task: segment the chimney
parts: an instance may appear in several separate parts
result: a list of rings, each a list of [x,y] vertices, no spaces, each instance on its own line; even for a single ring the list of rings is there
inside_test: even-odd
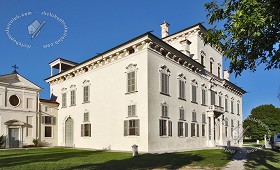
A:
[[[228,69],[227,69],[225,70],[224,71],[224,79],[228,81],[229,81],[230,74]]]
[[[160,25],[161,27],[161,32],[162,38],[163,38],[167,37],[169,32],[168,33],[168,29],[170,25],[165,21],[163,21],[165,22]]]

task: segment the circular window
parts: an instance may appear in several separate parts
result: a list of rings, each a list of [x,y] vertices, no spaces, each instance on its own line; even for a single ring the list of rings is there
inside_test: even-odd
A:
[[[10,95],[9,101],[12,106],[18,106],[20,104],[20,100],[18,96],[14,95],[12,95],[11,97]]]

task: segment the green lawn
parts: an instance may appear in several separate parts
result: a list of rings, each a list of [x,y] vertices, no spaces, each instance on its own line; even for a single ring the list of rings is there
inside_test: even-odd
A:
[[[246,169],[255,169],[259,170],[264,169],[269,169],[273,170],[276,169],[280,169],[280,153],[279,151],[265,150],[257,150],[257,151],[250,153],[248,153],[247,160],[246,164],[245,165]]]
[[[96,151],[90,151],[73,149],[55,148],[50,148],[46,149],[36,149],[4,150],[0,150],[0,169],[17,169],[21,170],[26,169],[62,169],[66,170],[75,169],[137,169],[160,168],[174,169],[183,168],[187,166],[205,167],[209,167],[218,169],[224,166],[229,162],[232,155],[226,153],[222,150],[206,150],[183,152],[163,154],[143,154],[138,157],[133,158],[131,153],[110,152]]]

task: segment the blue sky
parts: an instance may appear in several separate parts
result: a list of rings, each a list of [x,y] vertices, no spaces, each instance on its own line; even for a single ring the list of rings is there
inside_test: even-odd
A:
[[[170,34],[200,22],[208,28],[206,13],[203,4],[210,0],[176,0],[172,1],[162,0],[152,0],[133,1],[129,0],[115,1],[111,0],[95,1],[86,0],[80,1],[76,0],[60,1],[48,0],[50,1],[34,0],[10,0],[8,1],[0,0],[0,75],[13,72],[11,66],[15,64],[19,66],[19,73],[44,89],[40,96],[43,98],[49,98],[49,85],[43,80],[50,76],[50,68],[48,63],[59,57],[71,60],[77,62],[81,62],[120,44],[128,40],[148,31],[153,31],[153,34],[160,37],[160,24],[165,20],[171,25],[169,30]],[[262,104],[272,104],[280,108],[280,102],[277,98],[277,94],[280,89],[280,70],[274,70],[264,71],[263,66],[259,66],[256,72],[245,71],[241,77],[235,77],[231,74],[231,81],[249,92],[243,96],[243,117],[247,117],[252,108],[256,107]],[[36,39],[31,39],[28,33],[28,27],[36,18],[41,24],[45,19],[46,23]],[[20,47],[10,40],[7,33],[8,22],[18,15],[30,12],[32,15],[22,17],[13,22],[8,29],[10,34],[18,41],[31,45],[31,48]],[[53,18],[49,16],[41,15],[43,11],[49,12],[64,20],[64,25]],[[64,39],[60,43],[54,44],[63,34],[65,30],[65,24],[67,27],[67,33]],[[46,48],[42,45],[53,43],[52,47]],[[227,59],[224,64],[224,68],[228,67]]]

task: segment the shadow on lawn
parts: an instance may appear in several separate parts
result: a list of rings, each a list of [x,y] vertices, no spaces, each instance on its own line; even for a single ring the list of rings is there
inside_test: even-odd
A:
[[[158,168],[177,169],[186,166],[190,165],[192,162],[197,161],[202,161],[204,158],[198,155],[194,154],[183,154],[168,153],[164,154],[145,154],[141,155],[138,157],[132,157],[127,159],[119,160],[111,160],[103,163],[97,164],[86,164],[74,167],[65,170],[80,169],[122,169],[120,170],[127,169],[147,169]]]
[[[55,151],[52,150],[51,152],[47,149],[46,149],[39,152],[33,152],[35,153],[29,152],[25,152],[24,150],[20,150],[22,151],[22,154],[20,153],[10,154],[6,155],[0,158],[0,168],[11,167],[19,165],[32,163],[37,162],[47,162],[58,161],[74,157],[86,157],[90,155],[88,154],[96,154],[104,152],[102,151],[90,151],[92,152],[85,151],[81,153],[82,152],[76,152],[75,150],[71,151],[65,152],[65,150]],[[20,152],[17,150],[15,150],[15,152]],[[14,151],[10,152],[12,153]]]
[[[247,161],[246,166],[247,167],[251,169],[254,169],[258,167],[263,166],[268,169],[278,169],[280,168],[280,164],[279,165],[280,160],[280,153],[279,151],[263,150],[258,150],[255,152],[249,153],[247,157]],[[278,164],[279,166],[276,167],[272,165],[273,164]],[[271,162],[272,164],[270,164],[267,162]]]

